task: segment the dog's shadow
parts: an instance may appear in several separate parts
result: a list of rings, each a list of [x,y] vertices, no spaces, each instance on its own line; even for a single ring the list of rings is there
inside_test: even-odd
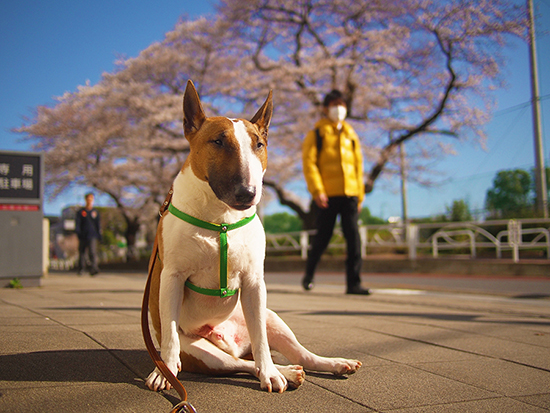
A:
[[[114,383],[132,383],[138,378],[143,378],[149,356],[145,350],[124,350],[87,349],[79,350],[41,351],[36,352],[0,355],[0,381],[11,382],[91,382]],[[132,364],[140,360],[145,360],[138,364]]]
[[[146,350],[118,350],[96,349],[45,351],[4,355],[0,355],[0,382],[17,382],[84,383],[88,382],[107,383],[129,383],[141,388],[145,389],[144,380],[152,370],[154,366]],[[213,376],[191,373],[183,373],[183,381],[193,385],[219,384],[261,391],[257,378],[244,373],[240,373],[223,376]],[[312,376],[326,378],[335,376],[319,373],[305,373]],[[171,401],[178,401],[170,394],[176,392],[164,392],[164,396]]]

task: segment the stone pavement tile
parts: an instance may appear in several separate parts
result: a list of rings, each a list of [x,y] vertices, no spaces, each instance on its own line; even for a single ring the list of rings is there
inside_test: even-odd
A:
[[[502,322],[499,327],[489,329],[489,331],[485,330],[485,334],[523,343],[546,347],[550,349],[550,322],[547,320],[544,321],[520,319],[511,323]],[[485,325],[485,327],[491,327],[491,325]]]
[[[372,309],[373,302],[369,301],[369,297],[352,296],[336,293],[316,293],[312,294],[306,293],[286,293],[282,291],[276,292],[268,292],[268,308],[272,309],[282,316],[288,311],[309,313],[310,312],[324,312],[335,315],[364,313],[368,314]],[[386,308],[391,308],[384,303],[378,304]]]
[[[399,294],[401,295],[375,293],[368,298],[371,303],[387,303],[391,305],[396,304],[408,311],[414,312],[416,308],[423,308],[427,309],[434,308],[438,311],[459,311],[465,313],[472,312],[475,314],[500,314],[531,317],[550,317],[550,307],[547,300],[543,302],[539,300],[522,300],[473,294],[458,294],[436,293],[417,292],[413,295]]]
[[[403,315],[412,325],[427,324],[434,327],[451,328],[459,331],[492,336],[498,338],[514,339],[521,342],[525,340],[527,344],[531,343],[531,338],[536,337],[534,344],[538,345],[542,342],[550,346],[550,323],[547,318],[526,316],[519,316],[512,314],[508,315],[468,311],[432,311],[431,314],[427,308],[428,311],[418,311]]]
[[[61,311],[65,310],[84,311],[111,311],[119,314],[123,313],[127,315],[136,315],[140,313],[141,307],[140,296],[134,295],[129,299],[127,298],[122,301],[121,297],[110,293],[108,297],[105,293],[103,296],[91,299],[83,295],[71,296],[71,301],[65,300],[57,305],[42,306],[43,311],[48,310],[56,310]]]
[[[391,413],[498,413],[542,413],[547,412],[547,410],[516,400],[503,397],[472,401],[439,405],[432,406],[428,405],[410,408],[391,410]]]
[[[460,331],[503,339],[550,348],[550,322],[545,319],[537,319],[525,317],[518,318],[513,316],[507,317],[496,317],[489,315],[487,316],[480,316],[470,321],[462,321],[450,323],[439,322],[432,322],[431,325],[436,326],[450,328]]]
[[[9,312],[0,316],[0,332],[4,327],[15,326],[41,326],[45,327],[51,325],[52,322],[49,318],[42,316],[33,315],[27,311],[27,316],[20,315],[18,316],[11,316]]]
[[[332,323],[325,323],[318,321],[312,322],[309,320],[298,320],[292,317],[287,316],[285,319],[301,344],[309,350],[321,356],[330,357],[341,357],[360,360],[364,367],[367,366],[386,365],[390,362],[379,357],[369,351],[374,342],[383,347],[387,341],[387,338],[380,335],[358,330],[351,333],[349,328],[341,327],[336,328]],[[341,321],[340,325],[345,323],[345,321]]]
[[[536,406],[550,410],[550,392],[547,393],[538,395],[525,396],[519,397],[515,397],[517,400]]]
[[[416,367],[448,378],[509,397],[535,395],[550,392],[550,372],[501,360],[489,359],[480,356],[476,361],[470,361],[415,364]]]
[[[92,383],[60,387],[18,388],[5,391],[1,390],[0,405],[0,412],[19,413],[57,413],[62,412],[99,413],[168,412],[172,406],[171,402],[157,393],[144,391],[138,386],[129,383],[101,384]]]
[[[154,370],[155,366],[144,345],[142,348],[132,349],[120,349],[110,350],[110,353],[122,364],[127,367],[127,369],[131,371],[136,380],[141,380],[143,383],[150,373]],[[184,378],[187,373],[183,373]],[[145,388],[144,384],[142,388]]]
[[[513,361],[546,369],[550,369],[549,349],[546,345],[546,337],[542,335],[538,345],[486,335],[482,329],[479,333],[466,332],[456,329],[450,321],[443,325],[434,326],[425,324],[420,325],[397,319],[388,320],[384,318],[370,321],[367,329],[384,334],[405,338],[411,340],[455,350],[461,352],[489,356]],[[514,330],[520,327],[507,327]],[[526,334],[535,334],[531,332]],[[532,341],[536,341],[536,337]]]
[[[339,354],[350,358],[349,351],[359,351],[366,355],[372,355],[383,359],[401,362],[427,361],[468,360],[475,356],[471,354],[409,339],[368,330],[373,321],[362,317],[346,316],[333,317],[315,316],[303,316],[298,319],[293,314],[286,317],[302,344],[311,349],[308,343],[318,346],[324,342],[331,343],[335,350],[323,348],[323,352],[328,352],[333,355],[338,350]],[[376,320],[377,329],[388,330],[380,325],[392,323],[391,330],[408,329],[414,329],[414,333],[418,336],[429,333],[434,329],[423,326],[416,326],[412,327],[406,323],[399,323],[395,321]],[[333,337],[345,337],[345,340],[326,340],[326,334],[328,330]],[[309,321],[306,323],[302,322],[305,317]],[[348,326],[355,326],[352,330]]]
[[[377,366],[359,370],[356,374],[351,376],[346,380],[331,380],[316,376],[309,379],[318,385],[377,411],[382,411],[410,407],[423,406],[429,404],[444,404],[485,399],[498,396],[494,393],[409,366],[396,364],[389,366]]]
[[[136,323],[131,324],[85,325],[78,325],[74,327],[84,332],[100,343],[105,347],[111,349],[137,349],[141,348],[145,349],[145,346],[140,325]]]
[[[116,358],[110,351],[103,349],[91,349],[87,350],[67,350],[24,352],[16,354],[0,355],[0,389],[21,388],[21,387],[64,386],[76,383],[131,383],[137,378],[135,374]]]
[[[309,376],[306,376],[306,381],[300,388],[293,390],[288,390],[281,394],[262,391],[258,380],[248,375],[241,374],[228,377],[211,377],[195,374],[184,373],[179,376],[188,392],[188,399],[199,412],[233,412],[237,413],[246,412],[282,412],[305,413],[328,411],[338,412],[363,413],[373,411],[364,405],[316,384],[311,381]],[[338,380],[331,377],[324,381],[333,381]]]
[[[101,347],[98,344],[80,332],[72,330],[50,321],[49,325],[45,326],[30,325],[16,326],[0,326],[0,354],[23,353],[28,353],[38,351],[73,350],[78,349],[96,349]]]
[[[54,306],[60,305],[60,298],[64,298],[59,292],[48,290],[32,289],[17,290],[4,290],[0,289],[0,301],[7,305],[26,309],[30,312],[43,307]]]
[[[0,297],[0,326],[5,324],[8,320],[19,318],[26,318],[34,316],[34,314],[30,312],[25,308],[24,308],[2,301],[1,296]]]
[[[550,370],[550,351],[548,348],[519,343],[512,341],[492,338],[478,335],[465,334],[460,337],[454,337],[450,339],[441,340],[438,344],[473,353],[511,361],[548,370]]]
[[[474,360],[476,356],[471,354],[455,350],[432,345],[394,337],[394,338],[385,344],[380,345],[369,343],[366,347],[365,351],[370,354],[384,359],[406,364],[420,362],[427,362],[438,361],[442,362],[457,361]]]
[[[56,321],[61,324],[69,326],[89,325],[114,324],[135,323],[135,318],[129,317],[128,315],[119,313],[115,310],[107,308],[105,309],[97,308],[75,307],[57,308],[44,308],[40,310],[42,314]]]

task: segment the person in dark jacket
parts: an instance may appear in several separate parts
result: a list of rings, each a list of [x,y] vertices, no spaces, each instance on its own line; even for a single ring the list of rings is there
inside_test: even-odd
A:
[[[101,235],[100,216],[98,211],[93,206],[94,196],[91,192],[85,195],[86,206],[80,209],[77,213],[75,223],[75,228],[79,241],[79,255],[78,274],[81,275],[87,264],[87,255],[89,256],[90,264],[90,275],[95,275],[99,272],[97,254],[98,243],[101,239]]]

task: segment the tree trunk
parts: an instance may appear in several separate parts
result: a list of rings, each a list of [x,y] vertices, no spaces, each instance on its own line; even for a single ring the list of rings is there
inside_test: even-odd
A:
[[[273,189],[276,193],[280,203],[283,205],[288,207],[294,211],[302,221],[304,231],[305,230],[316,229],[316,224],[317,208],[312,199],[310,205],[309,211],[305,211],[300,204],[291,200],[287,195],[283,188],[275,182],[271,181],[265,180],[264,185]]]
[[[125,217],[127,228],[125,234],[127,242],[127,253],[126,257],[128,262],[136,261],[140,258],[137,250],[135,246],[137,238],[137,234],[140,228],[139,218],[136,217],[132,219],[126,216]]]

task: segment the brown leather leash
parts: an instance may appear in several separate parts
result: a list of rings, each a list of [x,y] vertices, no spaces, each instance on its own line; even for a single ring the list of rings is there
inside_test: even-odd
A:
[[[174,406],[170,413],[196,413],[196,409],[187,401],[187,393],[181,382],[177,378],[169,369],[161,358],[153,343],[149,327],[148,310],[151,283],[154,266],[158,258],[158,228],[157,231],[149,264],[148,276],[144,292],[141,314],[141,320],[142,332],[145,343],[150,356],[159,370],[177,392],[181,398],[181,402]],[[161,218],[168,208],[173,194],[173,188],[171,188],[166,198],[159,211]]]

